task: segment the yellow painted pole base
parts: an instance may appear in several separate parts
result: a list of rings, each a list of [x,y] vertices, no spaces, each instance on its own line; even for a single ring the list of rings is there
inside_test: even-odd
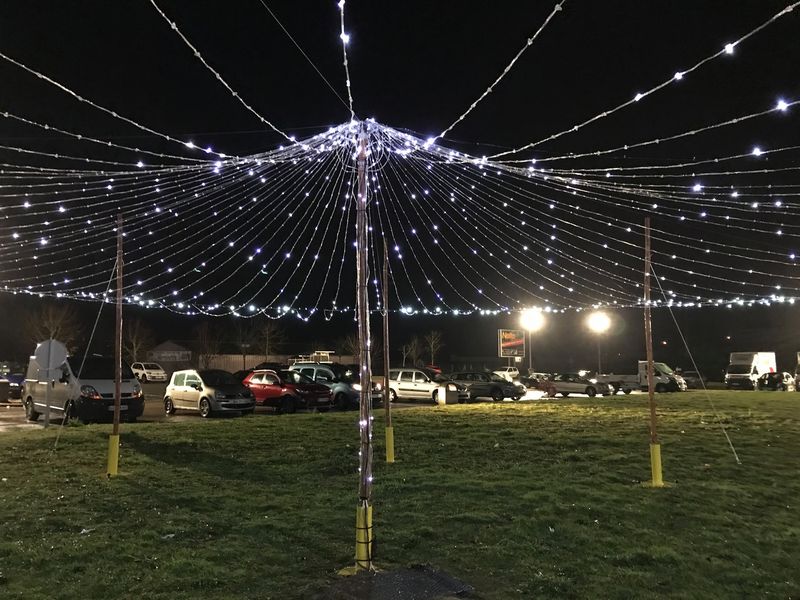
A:
[[[393,463],[395,460],[394,443],[393,426],[388,426],[385,428],[386,446],[386,459],[387,463]]]
[[[372,544],[373,540],[372,517],[372,508],[366,500],[362,500],[357,507],[356,522],[356,542],[355,565],[351,567],[347,567],[339,571],[339,575],[352,575],[365,570],[371,571],[375,570],[372,561]]]
[[[650,443],[650,451],[651,473],[652,477],[649,486],[655,488],[660,488],[665,487],[663,479],[661,457],[661,449],[660,444],[654,444]]]
[[[108,446],[108,452],[107,475],[109,477],[116,476],[118,473],[119,449],[119,435],[115,435],[109,435]]]

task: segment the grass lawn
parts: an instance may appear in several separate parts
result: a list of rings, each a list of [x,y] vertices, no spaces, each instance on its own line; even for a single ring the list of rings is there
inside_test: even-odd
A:
[[[571,399],[539,403],[412,408],[394,414],[398,463],[384,464],[382,411],[376,412],[375,508],[376,562],[383,568],[428,562],[473,585],[479,598],[637,598],[659,596],[686,598],[799,598],[800,591],[800,393],[711,392],[743,463],[737,466],[704,397],[699,392],[659,396],[664,478],[674,486],[656,491],[639,485],[650,478],[646,395]],[[7,598],[265,598],[311,598],[353,562],[356,495],[357,413],[347,413],[252,417],[176,423],[123,425],[119,478],[104,478],[108,425],[74,426],[64,429],[57,452],[51,452],[57,428],[0,434],[0,596]]]

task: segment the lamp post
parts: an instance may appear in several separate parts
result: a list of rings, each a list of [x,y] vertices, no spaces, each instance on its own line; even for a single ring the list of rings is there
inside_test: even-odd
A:
[[[589,315],[586,321],[588,328],[597,335],[598,361],[598,374],[602,373],[601,350],[601,335],[609,329],[611,325],[611,320],[608,315],[597,310]]]
[[[520,323],[523,328],[527,330],[528,334],[528,351],[529,361],[528,374],[531,375],[533,371],[532,358],[532,333],[539,330],[544,326],[545,320],[544,315],[541,309],[533,308],[522,310],[520,319]]]

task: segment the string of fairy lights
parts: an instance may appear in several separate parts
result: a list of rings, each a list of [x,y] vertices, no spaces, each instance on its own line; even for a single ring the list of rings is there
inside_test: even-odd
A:
[[[601,306],[624,307],[642,306],[642,217],[652,216],[653,263],[665,296],[653,304],[686,307],[794,303],[800,296],[798,229],[800,182],[792,178],[800,168],[796,145],[759,145],[719,156],[659,161],[638,158],[637,151],[710,134],[762,118],[792,118],[799,100],[780,97],[768,108],[656,138],[573,153],[543,154],[541,147],[635,104],[743,47],[743,43],[792,11],[799,3],[790,4],[766,21],[671,77],[613,108],[542,139],[483,158],[445,147],[440,142],[496,88],[563,6],[561,1],[490,86],[449,126],[432,139],[368,120],[368,261],[373,310],[382,310],[381,268],[384,244],[389,250],[391,309],[406,315],[494,315],[536,306],[555,312]],[[343,0],[337,3],[350,121],[299,140],[285,132],[244,100],[165,12],[152,0],[152,6],[194,56],[246,111],[289,143],[253,155],[232,155],[156,130],[88,98],[1,51],[0,58],[78,101],[172,146],[174,153],[131,146],[7,110],[0,115],[19,126],[67,139],[74,150],[64,154],[19,143],[0,146],[0,290],[7,293],[108,302],[106,283],[115,260],[116,215],[124,215],[125,302],[192,315],[312,319],[354,313],[355,207],[357,181],[354,166],[360,122],[354,110]],[[630,163],[599,163],[624,152]],[[513,158],[535,148],[537,158]]]

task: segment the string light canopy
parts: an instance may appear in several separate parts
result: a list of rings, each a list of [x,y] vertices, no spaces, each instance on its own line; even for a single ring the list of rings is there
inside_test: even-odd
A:
[[[74,144],[69,154],[10,144],[0,147],[0,286],[5,293],[108,302],[106,284],[113,265],[117,214],[123,214],[126,262],[125,303],[195,315],[310,319],[354,312],[356,157],[359,127],[367,123],[368,247],[372,309],[382,310],[377,261],[385,244],[390,249],[391,303],[401,315],[493,315],[535,309],[535,314],[641,306],[642,224],[645,216],[652,216],[653,266],[665,295],[653,304],[680,307],[765,305],[796,302],[800,295],[798,252],[798,147],[760,142],[715,155],[670,161],[648,159],[645,150],[730,130],[757,119],[792,119],[799,99],[765,97],[765,108],[643,141],[523,159],[505,157],[553,141],[688,77],[707,64],[730,54],[724,47],[618,107],[540,141],[489,157],[471,155],[447,146],[444,137],[474,109],[501,80],[565,3],[557,4],[546,21],[483,95],[434,139],[356,117],[350,82],[343,0],[338,6],[350,121],[299,139],[281,130],[247,103],[153,0],[153,7],[204,66],[243,107],[283,138],[284,144],[256,154],[234,155],[153,129],[84,96],[45,74],[1,52],[2,58],[86,105],[168,142],[172,151],[146,150],[10,111],[0,114],[20,127],[57,132]],[[793,4],[729,45],[734,48],[795,8]],[[629,162],[601,163],[625,152]]]

